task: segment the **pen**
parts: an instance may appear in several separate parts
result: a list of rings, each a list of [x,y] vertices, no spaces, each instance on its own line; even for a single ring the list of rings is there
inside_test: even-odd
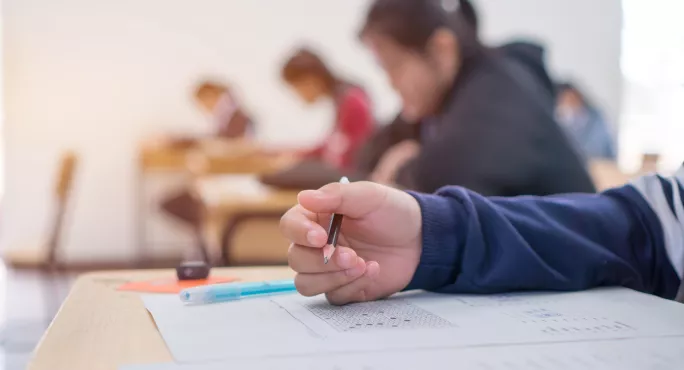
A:
[[[242,298],[262,296],[284,293],[295,292],[296,290],[293,280],[278,280],[275,281],[216,284],[195,287],[182,290],[179,295],[181,301],[188,304],[204,304],[238,300]]]
[[[342,214],[333,214],[330,223],[328,231],[328,237],[326,245],[324,248],[324,264],[327,264],[335,251],[338,238],[343,218]],[[339,180],[341,184],[348,184],[349,182],[348,177],[343,177]]]

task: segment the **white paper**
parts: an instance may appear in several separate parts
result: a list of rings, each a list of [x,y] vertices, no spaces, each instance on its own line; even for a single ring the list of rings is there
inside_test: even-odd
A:
[[[399,351],[326,355],[312,355],[304,357],[270,358],[247,360],[238,360],[207,364],[180,365],[176,364],[162,364],[131,366],[124,366],[119,370],[214,370],[235,369],[258,370],[391,370],[439,369],[508,370],[558,370],[581,369],[626,370],[665,370],[680,369],[684,364],[684,337],[618,340],[595,342],[580,342],[494,347],[479,347],[418,351]]]
[[[322,297],[307,298],[295,294],[201,306],[185,306],[174,296],[145,296],[144,300],[176,362],[203,362],[245,357],[306,355],[320,353],[430,349],[494,345],[579,341],[684,335],[684,305],[621,288],[611,288],[572,293],[533,293],[486,296],[446,295],[427,293],[408,293],[383,301],[336,307],[328,305]]]

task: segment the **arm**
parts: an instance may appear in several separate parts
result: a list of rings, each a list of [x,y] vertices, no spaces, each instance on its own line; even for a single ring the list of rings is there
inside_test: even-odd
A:
[[[493,293],[514,290],[577,290],[606,285],[620,285],[672,299],[677,293],[684,267],[684,207],[681,196],[684,170],[680,170],[678,179],[667,180],[656,176],[643,178],[631,185],[598,194],[566,195],[549,197],[487,198],[458,187],[444,188],[435,195],[413,194],[421,206],[423,221],[423,248],[419,266],[408,289],[424,289],[447,292]]]
[[[350,94],[339,108],[339,128],[344,136],[346,142],[346,146],[342,154],[342,162],[345,167],[351,165],[357,152],[361,149],[364,143],[369,140],[373,132],[374,120],[371,113],[370,104],[363,93],[359,92]]]

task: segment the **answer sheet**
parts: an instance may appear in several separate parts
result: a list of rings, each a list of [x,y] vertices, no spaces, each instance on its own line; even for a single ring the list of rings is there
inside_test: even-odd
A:
[[[176,296],[147,295],[143,298],[176,362],[190,363],[222,360],[241,357],[286,356],[343,352],[431,349],[489,345],[561,342],[684,335],[684,305],[622,288],[606,288],[576,293],[524,293],[484,296],[448,295],[420,292],[405,293],[386,300],[335,307],[328,304],[323,297],[307,298],[294,294],[199,306],[184,306]]]
[[[417,351],[389,351],[385,352],[324,355],[312,355],[303,357],[273,358],[228,361],[219,363],[182,365],[174,364],[161,364],[130,366],[122,366],[119,370],[215,370],[236,369],[257,370],[389,370],[440,369],[499,370],[560,370],[591,369],[614,370],[664,370],[681,369],[684,364],[684,337],[636,339],[590,342],[577,342],[536,345],[516,345],[501,347],[479,347]]]

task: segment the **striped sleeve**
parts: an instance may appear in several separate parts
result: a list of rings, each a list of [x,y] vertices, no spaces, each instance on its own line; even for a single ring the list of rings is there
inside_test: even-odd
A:
[[[647,202],[660,221],[665,241],[665,249],[672,266],[682,281],[677,294],[676,300],[684,302],[684,194],[684,166],[682,166],[673,177],[667,178],[656,175],[645,176],[635,180],[632,184]]]

